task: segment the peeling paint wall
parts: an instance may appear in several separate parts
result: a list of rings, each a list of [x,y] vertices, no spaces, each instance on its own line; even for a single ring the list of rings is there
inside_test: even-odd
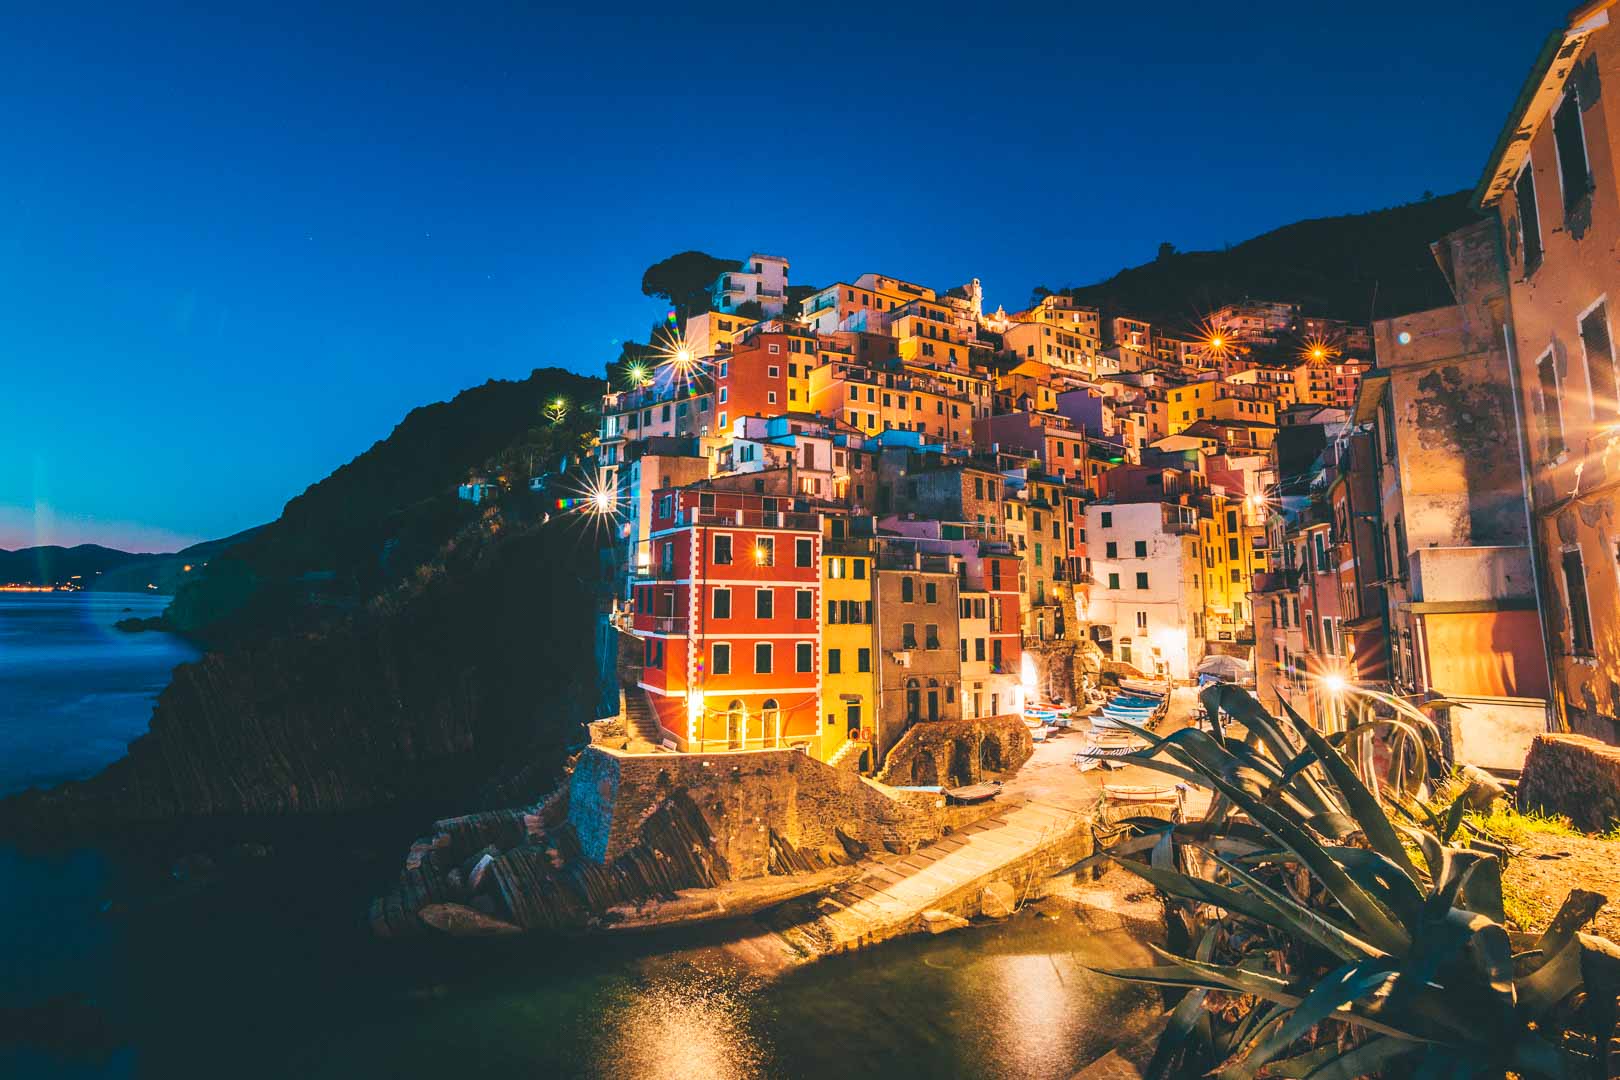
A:
[[[1620,29],[1612,23],[1593,32],[1574,59],[1567,84],[1578,96],[1592,191],[1566,200],[1551,119],[1544,118],[1529,139],[1529,165],[1535,188],[1535,206],[1521,206],[1511,189],[1492,208],[1508,254],[1514,363],[1519,383],[1519,408],[1530,451],[1534,536],[1538,556],[1543,628],[1552,652],[1552,679],[1556,717],[1563,728],[1620,742],[1620,579],[1619,550],[1620,454],[1614,431],[1620,407],[1592,389],[1606,385],[1602,370],[1595,385],[1579,329],[1581,317],[1604,300],[1613,340],[1620,297],[1620,190],[1614,165],[1620,153],[1620,125],[1610,122],[1603,85],[1620,77]],[[1578,640],[1570,615],[1569,583],[1562,564],[1566,553],[1579,553],[1592,632],[1590,649]],[[1557,377],[1557,422],[1544,409],[1538,361],[1550,355]],[[1541,260],[1527,264],[1521,226],[1532,214],[1539,225]],[[1561,435],[1550,446],[1546,434],[1550,427]]]

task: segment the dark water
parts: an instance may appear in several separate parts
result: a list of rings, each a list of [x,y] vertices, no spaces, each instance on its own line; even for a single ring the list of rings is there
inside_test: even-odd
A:
[[[769,984],[737,974],[711,946],[727,928],[623,939],[375,943],[363,931],[366,900],[395,874],[411,825],[344,820],[266,834],[274,853],[221,857],[219,873],[181,883],[166,872],[166,862],[113,847],[40,856],[0,847],[0,1010],[71,993],[84,995],[107,1026],[106,1037],[48,1050],[0,1042],[0,1077],[604,1077],[728,1079],[735,1077],[1067,1077],[1146,1019],[1151,995],[1092,975],[1083,964],[1116,962],[1131,943],[1114,935],[1088,935],[1072,912],[1027,913],[1001,925],[901,941],[805,967]],[[153,697],[173,664],[189,657],[183,644],[151,635],[119,636],[105,629],[130,599],[83,596],[0,597],[0,789],[90,772],[145,726]]]

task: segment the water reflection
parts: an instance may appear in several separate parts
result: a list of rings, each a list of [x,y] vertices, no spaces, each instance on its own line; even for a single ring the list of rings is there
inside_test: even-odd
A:
[[[657,975],[641,985],[625,988],[601,1021],[607,1030],[595,1064],[598,1074],[634,1080],[745,1080],[762,1075],[764,1052],[750,1027],[752,996],[738,981],[707,973],[693,972],[683,978],[670,975]]]

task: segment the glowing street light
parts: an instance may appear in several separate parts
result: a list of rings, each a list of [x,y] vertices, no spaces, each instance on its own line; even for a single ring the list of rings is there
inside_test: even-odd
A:
[[[1349,686],[1343,675],[1336,673],[1328,673],[1322,677],[1321,684],[1328,694],[1336,697],[1343,694]]]

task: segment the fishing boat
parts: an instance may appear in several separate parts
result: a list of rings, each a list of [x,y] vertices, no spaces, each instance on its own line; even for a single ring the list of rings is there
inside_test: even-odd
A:
[[[1143,694],[1161,699],[1167,695],[1169,689],[1167,684],[1127,678],[1120,678],[1119,683],[1122,690]]]

